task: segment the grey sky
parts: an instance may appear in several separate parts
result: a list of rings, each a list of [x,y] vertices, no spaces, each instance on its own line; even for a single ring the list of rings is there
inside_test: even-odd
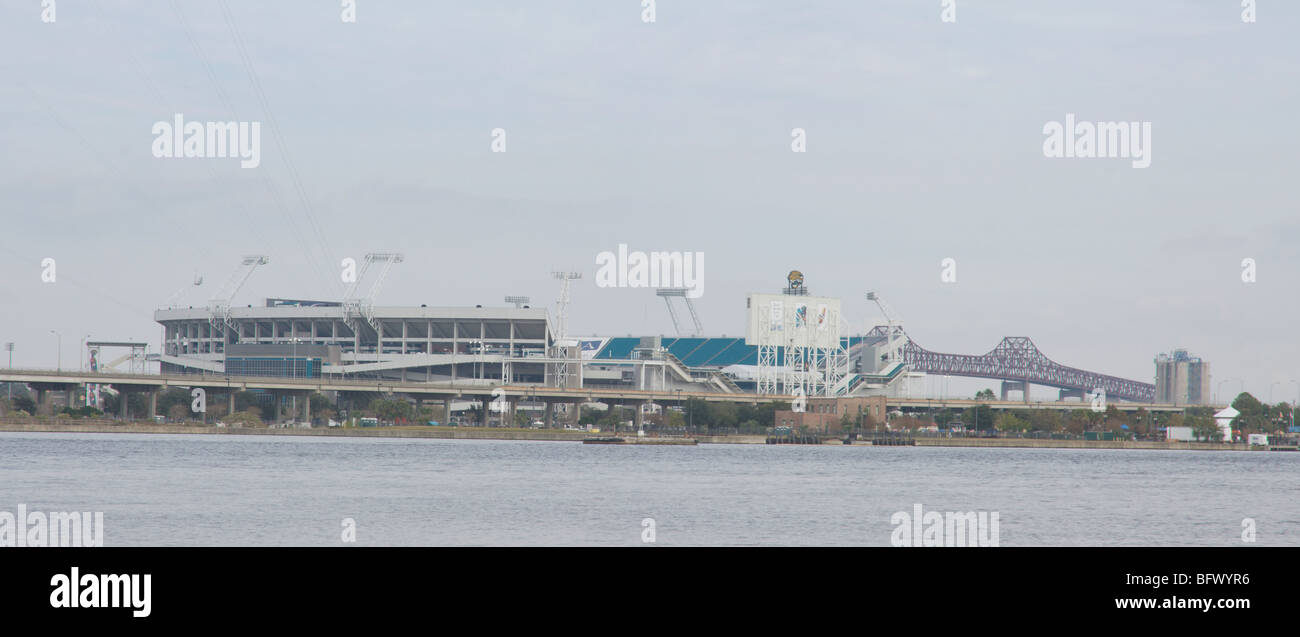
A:
[[[880,318],[861,293],[878,288],[920,344],[939,351],[985,353],[1004,335],[1027,335],[1059,363],[1149,381],[1155,353],[1182,346],[1211,361],[1215,384],[1235,376],[1264,400],[1296,397],[1300,228],[1295,191],[1300,103],[1300,6],[1261,0],[1256,24],[1244,24],[1238,0],[1111,2],[957,0],[958,22],[940,22],[940,1],[658,2],[656,23],[642,23],[640,0],[445,3],[359,0],[357,23],[341,23],[339,2],[228,2],[271,111],[263,110],[217,2],[57,2],[57,23],[41,23],[39,0],[4,0],[0,10],[0,201],[0,339],[16,341],[15,366],[54,366],[54,328],[64,333],[64,366],[74,366],[80,337],[159,339],[151,312],[199,272],[207,282],[182,300],[202,305],[247,252],[272,256],[235,300],[256,305],[266,296],[338,298],[338,260],[372,251],[404,251],[378,300],[381,304],[500,305],[503,295],[522,294],[552,306],[558,290],[550,269],[580,270],[569,321],[578,335],[671,334],[669,316],[651,290],[596,288],[595,255],[625,242],[633,250],[703,251],[707,293],[698,303],[709,334],[743,335],[745,294],[777,290],[789,269],[802,269],[814,294],[841,296],[857,332]],[[245,170],[234,159],[156,159],[150,127],[176,113],[190,120],[262,121],[262,166]],[[1150,121],[1153,139],[1152,167],[1134,170],[1126,159],[1044,159],[1042,126],[1071,114],[1088,121]],[[275,120],[324,242],[318,241],[269,123]],[[42,257],[57,258],[58,283],[40,283]],[[490,153],[491,129],[507,129],[508,153]],[[808,153],[791,153],[790,130],[807,130]],[[939,282],[944,257],[957,259],[958,282]],[[1240,261],[1257,260],[1258,282],[1242,283]]]

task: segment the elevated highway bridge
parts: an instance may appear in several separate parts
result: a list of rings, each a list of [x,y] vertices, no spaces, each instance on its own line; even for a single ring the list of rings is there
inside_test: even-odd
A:
[[[1020,390],[1028,400],[1029,385],[1033,384],[1058,388],[1062,398],[1069,396],[1081,398],[1098,389],[1103,389],[1108,400],[1151,404],[1155,398],[1154,384],[1089,371],[1060,364],[1045,356],[1028,337],[1005,337],[990,351],[981,355],[970,355],[935,352],[922,347],[905,334],[906,342],[903,347],[903,359],[909,370],[939,375],[972,377],[999,380],[1003,381],[1002,396],[1005,401],[1008,390]],[[876,326],[866,336],[886,338],[890,332],[888,326]]]
[[[316,392],[366,393],[407,397],[418,402],[431,401],[471,400],[487,402],[504,399],[512,406],[521,401],[545,403],[549,415],[554,404],[578,405],[589,402],[634,406],[649,403],[672,405],[691,399],[715,403],[752,404],[772,402],[790,403],[793,395],[738,393],[552,387],[537,385],[513,385],[481,380],[461,380],[453,382],[396,382],[372,380],[347,380],[327,377],[317,378],[230,376],[223,374],[137,374],[122,372],[98,372],[13,369],[0,371],[0,382],[23,383],[35,390],[42,401],[47,392],[67,392],[70,398],[79,387],[86,384],[107,384],[119,392],[149,394],[151,417],[155,411],[155,400],[158,393],[172,387],[205,389],[210,400],[223,395],[233,409],[234,395],[240,391],[258,390],[281,396],[306,396]],[[888,408],[912,411],[952,408],[963,409],[984,404],[994,409],[1047,409],[1070,410],[1090,407],[1086,401],[984,401],[938,398],[888,398]],[[1110,404],[1123,411],[1139,410],[1174,412],[1183,410],[1185,406],[1130,402]]]

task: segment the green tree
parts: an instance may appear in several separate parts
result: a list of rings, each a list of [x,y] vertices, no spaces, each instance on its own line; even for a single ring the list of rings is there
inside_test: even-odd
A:
[[[526,427],[530,424],[531,420],[530,412],[526,412],[522,410],[516,410],[513,419],[513,423],[515,427]]]
[[[963,413],[963,421],[968,429],[981,430],[990,430],[994,428],[995,420],[995,415],[992,409],[987,405],[978,405],[978,406],[966,409]]]
[[[1186,426],[1191,426],[1193,435],[1196,439],[1206,441],[1219,442],[1223,440],[1222,432],[1215,419],[1211,416],[1203,414],[1195,413],[1186,416],[1184,420]]]
[[[174,422],[183,422],[191,417],[190,408],[189,410],[190,404],[183,405],[173,403],[165,412],[168,419]]]
[[[608,409],[598,418],[597,425],[604,431],[610,431],[616,433],[624,420],[621,406],[615,405],[610,405]]]
[[[1057,432],[1063,429],[1063,420],[1061,411],[1053,409],[1034,409],[1028,410],[1027,419],[1031,430],[1052,433]]]
[[[1076,435],[1081,435],[1090,428],[1091,422],[1090,411],[1087,409],[1073,409],[1066,420],[1065,425],[1066,432]]]
[[[400,418],[409,418],[412,410],[412,405],[405,400],[397,399],[376,399],[370,403],[369,410],[378,418],[382,421],[393,422]]]
[[[1272,406],[1269,411],[1270,430],[1273,431],[1285,430],[1290,424],[1293,416],[1292,411],[1292,407],[1289,403],[1281,402]]]
[[[711,405],[709,427],[732,428],[736,426],[739,422],[737,405],[733,403],[716,403]]]
[[[1029,422],[1023,420],[1010,411],[1004,411],[995,418],[995,427],[998,431],[1007,432],[1020,432],[1027,431],[1030,427]]]
[[[257,407],[260,414],[261,403],[259,394],[249,391],[241,391],[235,393],[235,407],[236,411],[245,411],[252,407]]]
[[[1133,415],[1133,431],[1138,434],[1151,436],[1154,432],[1154,428],[1150,412],[1144,408],[1139,408]]]
[[[178,387],[171,387],[166,390],[158,394],[156,405],[157,413],[170,416],[174,413],[173,406],[182,405],[184,410],[188,413],[190,409],[193,399],[190,389]],[[140,414],[144,416],[148,414]]]
[[[319,419],[326,422],[334,417],[337,413],[333,402],[326,396],[318,392],[312,392],[308,398],[310,407],[310,411],[313,419]]]
[[[674,428],[680,428],[684,426],[685,422],[685,415],[683,412],[676,410],[669,410],[667,413],[667,426]]]
[[[1231,406],[1239,412],[1230,425],[1235,429],[1240,429],[1244,431],[1256,431],[1261,432],[1267,430],[1267,406],[1247,392],[1243,392],[1234,399]]]
[[[981,390],[975,394],[975,400],[996,400],[996,395],[990,387],[985,389]]]
[[[958,418],[960,411],[949,408],[940,410],[932,416],[936,424],[942,428],[946,428],[950,423]]]
[[[29,396],[23,395],[25,396],[16,396],[13,400],[13,406],[15,410],[23,411],[29,415],[35,415],[36,411],[35,401]]]
[[[260,417],[260,409],[255,406],[250,406],[247,410],[228,415],[222,420],[229,426],[234,427],[247,428],[262,427],[264,424]]]

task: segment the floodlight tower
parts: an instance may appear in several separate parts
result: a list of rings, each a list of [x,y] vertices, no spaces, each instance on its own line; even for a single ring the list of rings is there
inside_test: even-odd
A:
[[[517,309],[522,308],[526,304],[530,303],[530,298],[526,296],[504,296],[504,302],[509,303],[513,303]]]
[[[555,346],[552,351],[552,358],[558,361],[553,363],[552,372],[558,387],[567,387],[571,373],[570,350],[566,331],[567,309],[570,299],[569,293],[571,282],[582,277],[581,272],[571,272],[553,271],[550,276],[561,281],[561,290],[557,303],[557,319],[555,339]],[[581,364],[577,363],[575,370],[578,376],[580,385]]]
[[[373,302],[393,265],[404,261],[404,255],[400,253],[367,253],[361,269],[345,292],[343,303],[345,317],[354,330],[358,329],[360,319],[364,319],[378,332],[378,327],[374,317]],[[364,295],[358,295],[360,285],[371,265],[376,262],[383,263],[382,268],[368,290]]]
[[[697,337],[703,334],[702,324],[691,299],[688,288],[678,287],[676,288],[656,288],[656,294],[665,299],[677,336],[682,336],[682,332],[676,311],[670,299],[676,297],[682,298],[691,316],[695,331],[690,336]]]
[[[567,306],[570,300],[569,291],[571,281],[579,279],[583,276],[580,272],[567,272],[553,271],[551,277],[561,281],[561,292],[557,302],[557,340],[562,340],[566,335]]]
[[[243,257],[240,264],[227,283],[220,288],[215,296],[209,301],[210,323],[214,328],[220,327],[224,333],[231,322],[230,307],[233,298],[259,266],[269,263],[269,257],[262,255],[251,255]],[[201,284],[201,279],[196,278],[196,285]]]
[[[887,352],[888,360],[891,365],[902,360],[902,354],[898,352],[897,339],[901,337],[903,330],[901,321],[895,321],[893,309],[874,291],[870,291],[865,294],[865,298],[870,301],[874,301],[887,320]]]

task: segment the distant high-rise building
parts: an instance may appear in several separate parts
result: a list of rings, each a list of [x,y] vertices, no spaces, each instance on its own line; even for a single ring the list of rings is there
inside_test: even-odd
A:
[[[1186,350],[1178,349],[1169,354],[1161,353],[1155,358],[1156,372],[1156,402],[1180,405],[1202,405],[1211,403],[1210,364],[1197,357],[1190,356]]]

